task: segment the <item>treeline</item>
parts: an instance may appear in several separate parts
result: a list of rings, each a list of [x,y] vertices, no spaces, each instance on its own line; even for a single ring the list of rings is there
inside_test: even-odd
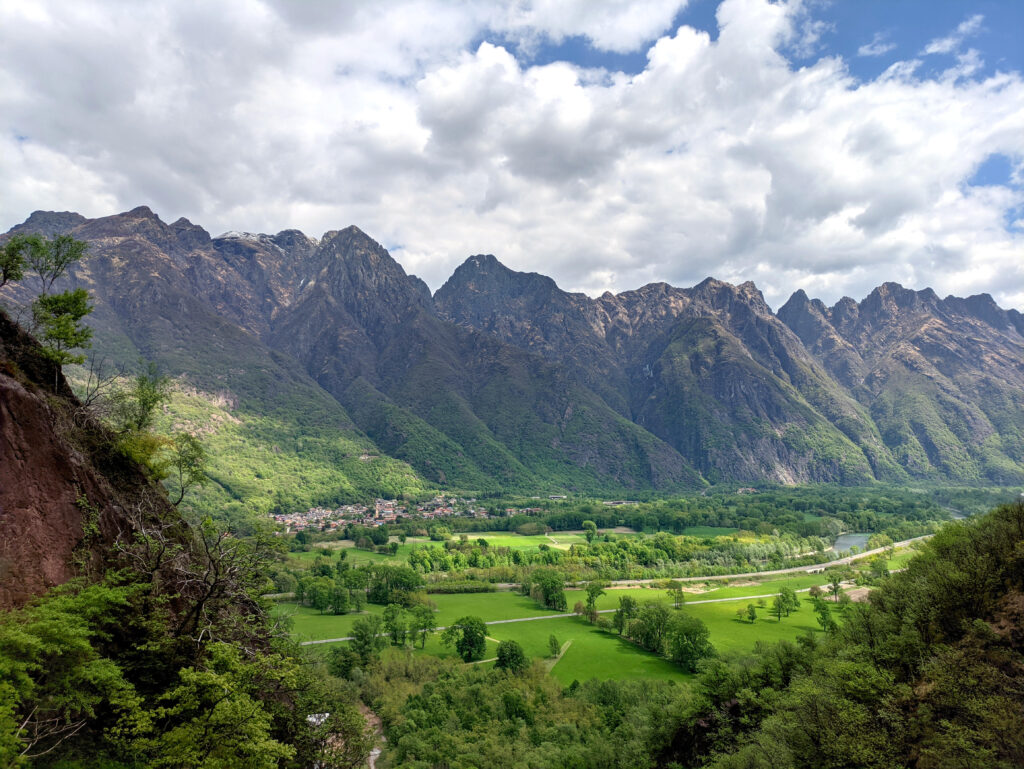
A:
[[[392,657],[373,664],[361,673],[360,694],[383,717],[391,763],[414,769],[437,766],[710,767],[717,769],[818,769],[822,767],[988,767],[1008,769],[1024,764],[1024,632],[1024,506],[1015,504],[971,521],[945,526],[903,572],[883,580],[867,604],[848,604],[841,624],[830,623],[826,635],[758,647],[752,654],[700,659],[692,686],[663,682],[588,681],[562,687],[537,664],[517,676],[428,658]]]
[[[283,593],[293,593],[297,603],[308,605],[322,613],[345,614],[351,611],[361,612],[367,602],[382,605],[395,604],[404,607],[410,607],[427,602],[423,577],[405,565],[376,564],[354,567],[345,559],[345,550],[340,550],[340,558],[336,563],[325,557],[317,558],[312,567],[298,576],[287,570],[275,572],[273,579],[276,589]],[[473,581],[454,582],[451,590],[433,592],[482,592]]]
[[[489,575],[502,582],[513,571],[520,573],[528,570],[517,567],[557,566],[576,578],[609,579],[652,578],[662,576],[697,576],[781,568],[787,565],[822,562],[829,559],[825,552],[830,543],[820,538],[800,538],[787,534],[780,536],[760,536],[754,542],[722,537],[713,539],[672,535],[662,532],[648,537],[604,535],[587,544],[574,544],[567,550],[554,549],[542,543],[536,553],[508,547],[491,547],[484,538],[465,542],[451,540],[442,546],[424,545],[413,548],[408,555],[408,565],[422,573],[456,573],[474,569],[477,576]]]

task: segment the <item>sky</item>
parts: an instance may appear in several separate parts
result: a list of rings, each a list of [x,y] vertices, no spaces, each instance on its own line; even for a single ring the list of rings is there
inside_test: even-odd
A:
[[[798,287],[830,304],[845,294],[860,299],[885,280],[961,296],[988,291],[1005,307],[1024,308],[1024,2],[1017,0],[475,0],[371,0],[344,3],[288,0],[75,0],[4,0],[0,5],[0,232],[24,220],[34,210],[71,210],[96,218],[147,204],[168,223],[184,216],[215,234],[230,230],[272,233],[294,227],[314,236],[355,224],[436,290],[468,255],[491,252],[512,269],[550,274],[563,289],[597,295],[660,281],[688,287],[709,276],[736,283],[753,280],[776,308]]]

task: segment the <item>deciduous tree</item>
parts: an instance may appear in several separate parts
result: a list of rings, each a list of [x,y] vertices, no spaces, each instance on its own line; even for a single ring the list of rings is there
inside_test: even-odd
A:
[[[473,616],[464,616],[445,629],[441,637],[442,644],[449,646],[453,645],[459,655],[464,661],[468,662],[482,658],[486,648],[486,626],[481,618]]]

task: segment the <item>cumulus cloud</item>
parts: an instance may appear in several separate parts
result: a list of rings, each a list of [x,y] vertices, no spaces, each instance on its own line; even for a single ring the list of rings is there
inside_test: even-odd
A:
[[[967,182],[990,155],[1024,158],[1024,81],[1018,72],[982,77],[980,54],[961,45],[982,23],[969,18],[955,31],[956,64],[933,77],[921,76],[918,61],[897,61],[875,80],[857,81],[834,55],[808,61],[825,32],[802,3],[725,0],[717,8],[718,37],[688,26],[668,28],[684,2],[593,3],[408,0],[327,4],[261,0],[227,0],[223,3],[13,2],[0,3],[0,227],[6,229],[37,209],[72,209],[93,217],[147,203],[169,221],[184,215],[211,230],[275,231],[293,226],[314,234],[356,223],[436,289],[470,253],[492,252],[513,268],[550,273],[564,288],[595,293],[631,289],[657,279],[688,286],[709,275],[735,281],[754,279],[776,305],[798,287],[824,299],[862,295],[887,278],[948,293],[991,292],[1009,305],[1024,301],[1020,218],[1024,197],[1019,184],[972,187]],[[496,41],[554,41],[573,37],[606,51],[646,51],[648,65],[637,75],[558,62],[536,67]]]

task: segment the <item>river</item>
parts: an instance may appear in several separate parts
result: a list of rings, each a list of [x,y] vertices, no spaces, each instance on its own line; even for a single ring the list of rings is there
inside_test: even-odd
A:
[[[839,536],[835,541],[833,545],[833,550],[838,553],[839,552],[847,551],[852,547],[856,546],[860,552],[865,550],[870,535],[866,533],[848,533]]]

